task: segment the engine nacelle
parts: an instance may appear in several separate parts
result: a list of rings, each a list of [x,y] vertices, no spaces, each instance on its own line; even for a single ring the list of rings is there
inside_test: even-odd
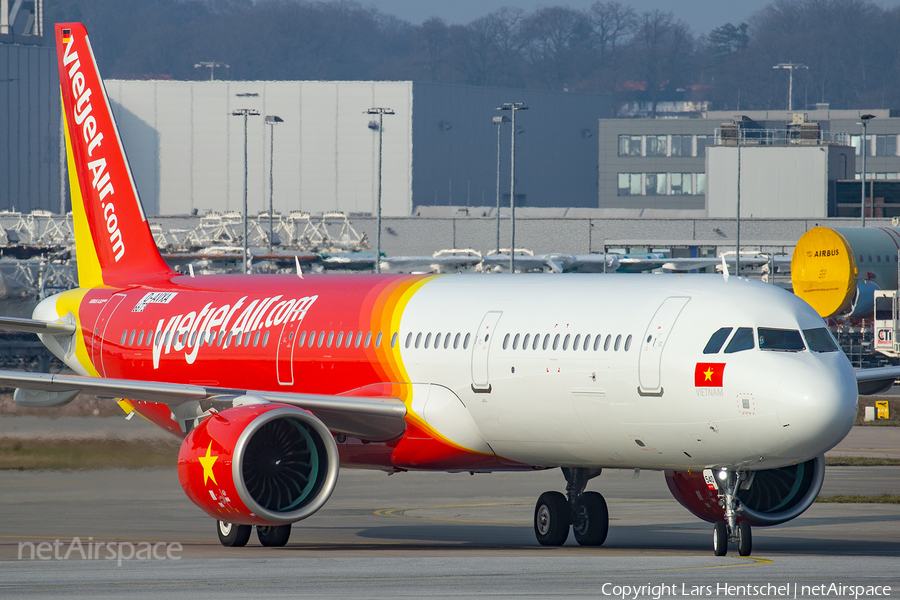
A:
[[[310,516],[322,507],[334,489],[339,469],[338,451],[333,437],[327,427],[309,412],[287,405],[271,403],[240,406],[214,414],[203,421],[187,435],[181,447],[178,462],[179,479],[187,496],[204,511],[218,520],[236,524],[263,525],[292,523]]]
[[[738,517],[760,526],[776,525],[790,520],[800,515],[815,501],[824,481],[825,462],[823,455],[800,464],[786,467],[751,472],[749,484],[740,487],[737,494],[739,500]],[[718,489],[710,489],[702,473],[692,473],[667,471],[665,475],[667,484],[675,499],[697,517],[710,522],[724,520],[724,508],[719,505]]]

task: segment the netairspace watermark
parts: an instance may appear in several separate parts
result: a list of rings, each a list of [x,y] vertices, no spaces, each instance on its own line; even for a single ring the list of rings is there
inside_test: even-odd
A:
[[[168,543],[164,542],[95,542],[91,536],[84,542],[78,536],[67,542],[57,539],[52,542],[19,542],[18,547],[18,560],[60,561],[65,560],[115,560],[120,567],[124,561],[137,560],[180,560],[183,548],[179,542]]]
[[[664,584],[624,585],[605,582],[600,588],[600,595],[623,600],[635,600],[646,598],[657,600],[664,597],[690,597],[694,598],[719,597],[746,598],[750,597],[771,598],[808,598],[813,597],[868,598],[891,597],[892,586],[858,585],[830,582],[810,585],[794,583],[778,584],[765,583],[755,584],[740,584],[718,583],[714,585]]]

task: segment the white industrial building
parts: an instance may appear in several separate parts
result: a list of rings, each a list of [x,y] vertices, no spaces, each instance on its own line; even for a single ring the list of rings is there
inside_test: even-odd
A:
[[[255,109],[260,115],[248,117],[248,196],[251,215],[269,208],[270,127],[264,123],[265,115],[277,115],[284,120],[274,126],[274,207],[276,211],[374,213],[377,194],[378,131],[370,123],[378,117],[365,113],[371,107],[391,108],[395,114],[383,117],[383,215],[408,216],[419,205],[490,206],[496,202],[497,130],[491,118],[503,114],[495,109],[505,102],[525,102],[530,110],[517,113],[517,203],[529,206],[597,206],[597,121],[610,115],[609,96],[401,82],[327,82],[323,81],[263,82],[207,81],[202,82],[111,80],[105,83],[146,211],[155,216],[241,210],[243,201],[244,151],[244,118],[231,114],[239,108]],[[509,124],[501,129],[501,190],[509,200]]]

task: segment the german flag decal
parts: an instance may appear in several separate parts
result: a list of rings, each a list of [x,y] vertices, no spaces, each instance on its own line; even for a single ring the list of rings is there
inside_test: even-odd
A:
[[[695,369],[695,387],[723,387],[723,378],[725,363],[697,363]]]

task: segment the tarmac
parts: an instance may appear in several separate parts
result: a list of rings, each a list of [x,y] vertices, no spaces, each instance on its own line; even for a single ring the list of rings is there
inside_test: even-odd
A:
[[[76,471],[0,471],[0,597],[165,597],[190,598],[263,596],[381,598],[426,597],[606,597],[635,598],[692,597],[822,597],[831,585],[862,586],[862,590],[832,588],[831,596],[874,597],[874,586],[890,586],[893,596],[900,592],[900,504],[815,504],[799,518],[777,527],[754,528],[754,555],[741,558],[733,547],[725,558],[711,555],[712,528],[673,501],[660,472],[608,470],[589,484],[607,498],[611,520],[608,541],[600,548],[580,548],[572,538],[561,548],[543,548],[536,543],[532,527],[533,504],[541,492],[565,487],[559,470],[487,474],[403,473],[391,476],[378,472],[342,470],[334,495],[320,512],[294,525],[290,543],[284,548],[262,548],[254,536],[244,549],[223,548],[216,538],[214,521],[188,500],[180,487],[174,465],[172,469]],[[828,467],[822,495],[900,493],[900,467]],[[118,427],[137,436],[146,423],[97,418],[94,424],[60,418],[44,424],[4,418],[0,420],[0,437],[34,434],[37,426],[45,437]],[[835,451],[900,456],[900,430],[882,427],[857,427]],[[128,556],[128,547],[139,548],[156,547],[157,557]],[[55,550],[43,559],[29,552],[43,542]],[[105,544],[96,558],[74,546],[76,537],[83,548]]]

